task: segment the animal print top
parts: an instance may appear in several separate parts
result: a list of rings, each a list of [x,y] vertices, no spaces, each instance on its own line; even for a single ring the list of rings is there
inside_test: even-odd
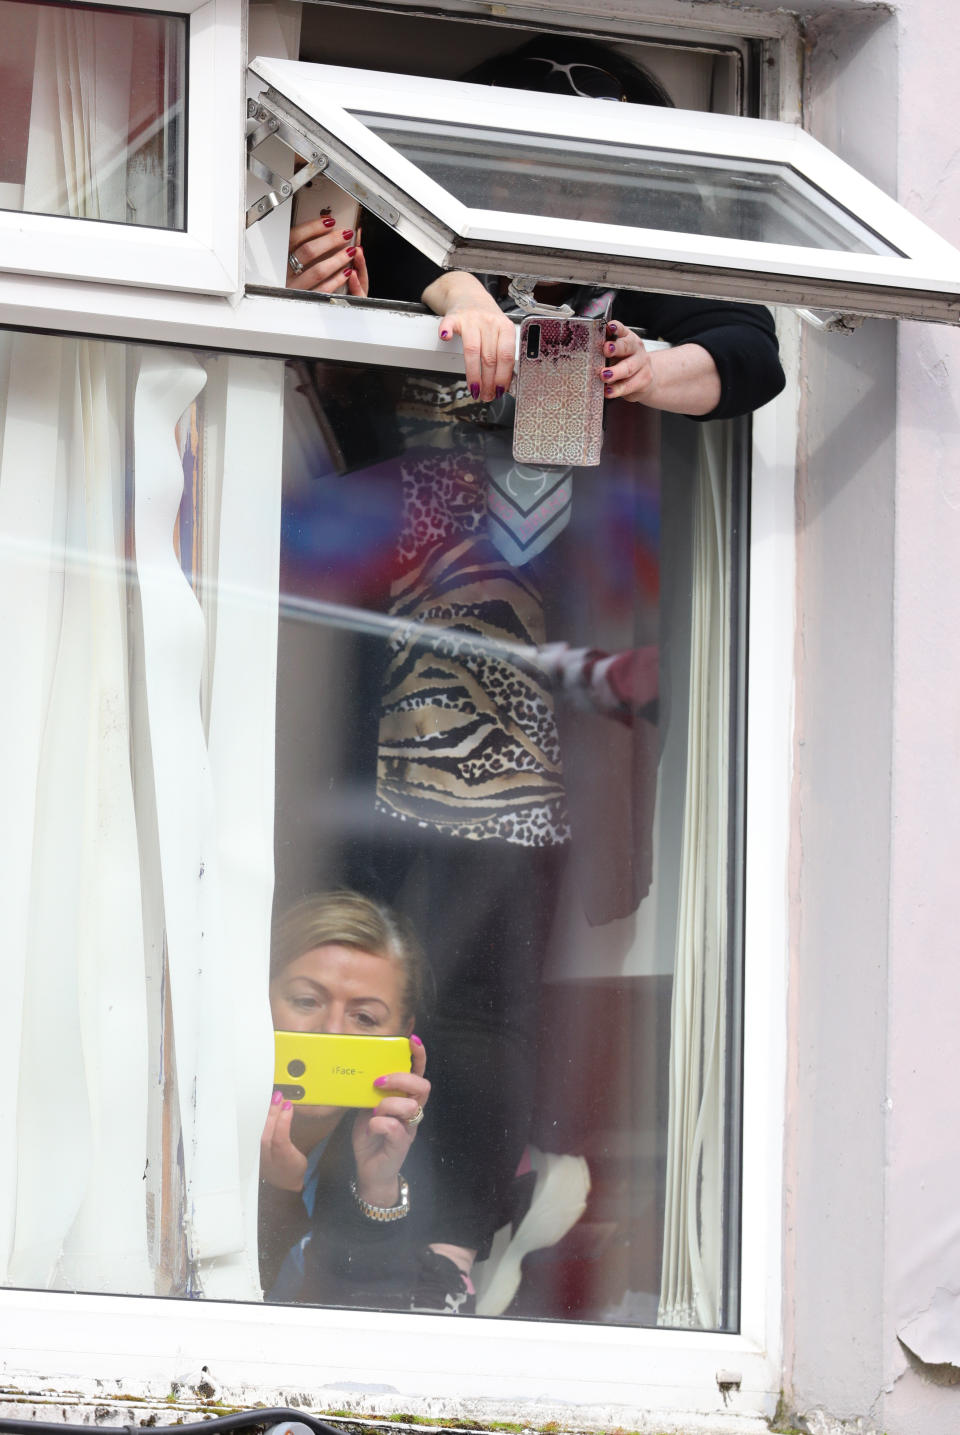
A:
[[[514,570],[499,554],[486,535],[485,491],[487,476],[478,454],[433,449],[407,452],[402,462],[403,520],[398,546],[398,572],[391,589],[391,614],[444,629],[451,637],[437,648],[398,639],[393,644],[383,689],[378,749],[377,806],[380,812],[461,838],[502,840],[527,847],[556,846],[570,839],[553,699],[543,675],[531,665],[495,658],[471,644],[471,635],[536,646],[545,642],[542,597],[528,568]]]

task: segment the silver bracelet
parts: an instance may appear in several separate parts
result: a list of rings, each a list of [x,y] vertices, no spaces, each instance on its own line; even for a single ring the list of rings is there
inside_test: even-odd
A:
[[[399,1175],[399,1200],[396,1205],[389,1207],[374,1206],[366,1201],[360,1196],[355,1179],[350,1181],[350,1190],[356,1203],[364,1216],[369,1220],[380,1223],[388,1223],[398,1221],[406,1217],[410,1212],[409,1185],[403,1177]]]

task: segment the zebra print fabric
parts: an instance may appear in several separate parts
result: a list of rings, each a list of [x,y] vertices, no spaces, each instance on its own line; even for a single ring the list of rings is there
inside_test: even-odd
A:
[[[399,639],[393,644],[384,682],[379,733],[377,807],[384,813],[466,839],[498,839],[528,847],[555,846],[570,840],[553,698],[541,672],[520,661],[502,660],[470,643],[472,636],[540,646],[545,640],[542,599],[530,570],[513,570],[486,535],[486,474],[480,458],[464,453],[432,451],[407,454],[402,462],[403,522],[398,548],[398,573],[391,590],[391,614],[442,629],[450,638],[436,646]]]

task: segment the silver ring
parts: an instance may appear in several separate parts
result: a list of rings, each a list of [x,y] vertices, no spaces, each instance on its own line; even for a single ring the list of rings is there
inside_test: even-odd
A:
[[[302,263],[297,258],[293,252],[288,255],[288,264],[290,269],[296,277],[303,273],[304,267]]]
[[[423,1120],[424,1114],[423,1108],[418,1102],[417,1112],[414,1116],[406,1120],[405,1124],[409,1127],[416,1127]]]

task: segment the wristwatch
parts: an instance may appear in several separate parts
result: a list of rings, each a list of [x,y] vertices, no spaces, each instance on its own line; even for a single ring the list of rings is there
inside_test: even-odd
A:
[[[399,1199],[396,1205],[389,1207],[383,1207],[370,1204],[360,1196],[355,1179],[350,1181],[350,1189],[356,1203],[363,1215],[369,1220],[380,1223],[396,1222],[406,1217],[410,1212],[409,1185],[401,1175],[399,1179]]]

